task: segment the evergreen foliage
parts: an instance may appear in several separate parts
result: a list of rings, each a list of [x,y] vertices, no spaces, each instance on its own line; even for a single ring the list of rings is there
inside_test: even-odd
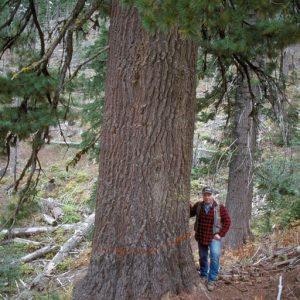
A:
[[[96,144],[99,140],[101,126],[103,114],[104,96],[104,92],[106,72],[107,52],[105,51],[95,58],[87,67],[92,69],[94,71],[95,75],[90,78],[83,78],[84,82],[83,90],[86,98],[91,101],[83,106],[81,115],[83,124],[88,126],[87,130],[82,135],[83,140],[81,144],[82,149],[89,149],[94,148],[95,150],[92,156],[99,160],[99,144]],[[97,53],[108,45],[108,26],[107,21],[103,20],[100,24],[100,31],[97,39],[94,44],[87,49],[86,57],[90,57]]]
[[[16,260],[25,255],[26,251],[26,245],[18,244],[13,244],[15,245],[1,246],[0,247],[1,266],[0,271],[0,294],[2,295],[9,294],[16,291],[17,289],[15,282],[20,276],[22,273],[22,265]]]
[[[0,143],[1,151],[6,153],[9,161],[10,146],[14,146],[17,140],[25,140],[32,141],[32,152],[25,166],[13,187],[16,192],[21,182],[25,180],[26,182],[19,194],[19,199],[10,220],[11,224],[15,224],[15,218],[24,203],[35,197],[35,191],[41,169],[38,158],[38,153],[45,143],[50,142],[49,129],[50,125],[60,127],[60,123],[73,114],[70,108],[70,97],[65,96],[80,88],[77,81],[72,82],[82,65],[76,70],[71,69],[71,64],[75,38],[83,40],[91,28],[87,24],[88,17],[100,6],[94,1],[79,1],[75,6],[76,0],[52,1],[41,1],[27,0],[25,1],[7,1],[0,12],[0,58],[5,58],[0,75]],[[63,56],[52,59],[53,49],[59,45],[59,41],[63,42]],[[98,20],[90,21],[96,29]],[[72,75],[66,72],[73,71]]]
[[[287,160],[289,159],[279,156],[274,156],[264,161],[257,170],[257,186],[260,194],[264,196],[265,200],[264,204],[260,208],[261,213],[264,221],[263,228],[264,232],[272,232],[272,225],[278,223],[285,226],[296,220],[300,220],[300,192],[299,188],[300,174],[300,165],[298,159]]]
[[[20,181],[27,177],[26,189],[29,189],[37,161],[37,154],[45,142],[49,142],[49,127],[58,125],[72,114],[69,100],[65,98],[67,93],[71,94],[74,90],[81,89],[88,100],[81,113],[83,123],[87,128],[83,135],[81,149],[70,164],[74,165],[84,153],[95,149],[94,156],[98,157],[99,146],[98,141],[102,118],[107,54],[100,51],[108,45],[107,20],[101,21],[110,11],[110,1],[101,1],[93,0],[87,1],[63,0],[43,1],[26,0],[13,2],[9,1],[1,4],[0,21],[0,58],[9,51],[17,58],[12,69],[6,72],[7,64],[0,74],[0,149],[8,152],[9,145],[13,145],[16,139],[32,139],[32,154],[15,186],[16,191]],[[242,1],[238,0],[226,1],[215,0],[211,1],[169,0],[165,1],[145,0],[124,0],[124,5],[136,5],[146,29],[152,31],[157,29],[165,31],[178,28],[183,38],[192,38],[200,46],[198,76],[202,78],[206,76],[212,77],[215,85],[211,92],[198,100],[199,120],[206,122],[214,119],[221,104],[230,119],[232,112],[231,98],[238,72],[246,78],[252,95],[253,79],[260,82],[261,90],[265,93],[264,97],[276,107],[276,92],[283,88],[279,78],[274,78],[274,71],[278,66],[278,57],[283,48],[300,40],[300,7],[297,1],[280,1],[273,4],[266,0]],[[76,71],[71,66],[75,36],[78,40],[86,38],[90,30],[100,26],[101,31],[97,40],[86,52],[85,57],[88,62],[84,67],[92,69],[95,75],[89,78],[83,75],[78,79],[73,80],[83,65]],[[51,48],[55,49],[59,43],[55,44],[55,38],[62,43],[64,54],[59,62],[53,62]],[[225,154],[220,150],[213,160],[218,163],[220,159],[224,160]],[[25,173],[31,165],[34,170],[32,174]],[[297,130],[290,134],[297,140]],[[261,58],[265,61],[264,65],[257,63]],[[294,112],[292,108],[288,116],[292,116]],[[224,142],[220,148],[229,146]]]
[[[218,0],[208,1],[172,0],[166,1],[144,0],[136,0],[138,1],[126,0],[125,4],[135,4],[141,15],[146,28],[152,30],[159,28],[163,30],[167,30],[174,26],[178,26],[181,33],[187,37],[191,37],[200,42],[201,47],[218,56],[229,56],[235,54],[241,54],[246,57],[252,57],[257,54],[264,55],[267,49],[270,53],[277,49],[281,49],[286,46],[292,41],[299,40],[299,5],[293,1],[282,1],[272,4],[268,1],[222,1]]]
[[[174,0],[166,1],[142,0],[133,1],[127,0],[125,4],[134,4],[138,8],[145,26],[149,31],[158,29],[166,31],[176,26],[184,37],[194,39],[199,45],[204,58],[202,63],[203,69],[200,73],[202,76],[207,73],[209,64],[213,63],[215,71],[215,87],[210,94],[202,101],[198,101],[200,109],[208,103],[214,102],[217,109],[230,91],[230,86],[235,84],[237,72],[246,78],[252,98],[255,98],[252,89],[252,79],[258,80],[265,97],[271,103],[279,92],[284,94],[281,78],[274,77],[274,71],[279,68],[279,59],[281,51],[287,46],[300,40],[300,7],[297,2],[289,1],[282,1],[270,4],[269,1],[222,1],[218,0],[210,1],[178,1]],[[213,114],[208,117],[213,118]]]
[[[36,197],[36,183],[32,182],[39,177],[37,154],[44,144],[50,141],[49,128],[69,118],[80,117],[85,129],[79,151],[68,165],[74,166],[83,154],[90,153],[92,158],[98,159],[100,146],[99,139],[103,115],[107,54],[104,50],[108,44],[108,17],[110,9],[110,1],[102,1],[101,8],[90,20],[71,33],[79,42],[87,36],[91,28],[100,28],[96,42],[85,49],[80,61],[91,61],[75,72],[71,62],[65,64],[68,59],[68,41],[66,32],[60,44],[63,48],[64,54],[60,62],[53,62],[52,57],[36,67],[48,48],[43,46],[40,30],[34,23],[30,3],[35,3],[40,26],[45,38],[49,37],[48,46],[53,39],[59,35],[76,2],[75,0],[29,1],[22,1],[10,25],[5,25],[17,7],[18,0],[11,6],[12,1],[0,5],[0,59],[4,52],[13,54],[13,66],[8,72],[6,63],[0,71],[0,152],[8,153],[9,146],[14,146],[17,140],[24,140],[32,142],[32,154],[15,187],[16,191],[21,180],[27,181],[22,187],[19,199],[14,199],[7,208],[5,218],[1,220],[1,224],[15,225],[16,214],[21,218],[28,217],[38,206],[37,202],[31,200]],[[295,106],[283,104],[279,101],[285,101],[283,78],[276,73],[279,68],[279,55],[286,46],[300,40],[300,7],[297,1],[280,1],[275,3],[265,0],[243,1],[222,1],[168,0],[164,1],[144,0],[124,0],[125,5],[136,5],[142,16],[146,30],[172,30],[177,27],[184,38],[193,38],[199,46],[198,65],[198,78],[208,78],[213,82],[213,86],[207,94],[197,99],[197,120],[204,123],[214,120],[220,111],[226,115],[227,119],[221,140],[209,136],[201,137],[217,151],[208,157],[201,157],[192,170],[191,179],[193,192],[201,189],[199,179],[220,180],[225,187],[227,178],[219,176],[226,169],[234,151],[231,147],[231,140],[227,138],[232,125],[231,120],[234,111],[233,98],[235,93],[237,73],[242,74],[247,80],[250,91],[255,84],[259,84],[264,95],[255,101],[259,106],[260,114],[278,123],[278,113],[281,113],[288,128],[286,139],[276,130],[271,143],[281,154],[286,147],[299,154],[297,148],[300,144],[299,113]],[[256,193],[265,199],[259,213],[263,220],[263,232],[271,232],[273,223],[280,223],[285,226],[294,221],[300,219],[300,170],[299,159],[296,155],[288,158],[274,152],[272,155],[262,157],[256,171]],[[0,247],[5,267],[0,270],[0,291],[11,292],[6,283],[11,287],[22,272],[21,266],[12,263],[21,253],[7,253]],[[65,217],[62,222],[78,222],[81,218],[81,212],[73,194],[77,193],[78,201],[82,201],[81,193],[74,187],[77,183],[73,183],[68,187],[64,180],[63,184],[73,192],[69,197],[75,202],[64,206]],[[76,102],[71,95],[75,91],[81,91],[86,103],[75,103],[80,112],[78,116],[73,113],[71,106]],[[94,210],[99,182],[95,182],[87,204]],[[86,1],[79,17],[83,15],[95,1]],[[69,260],[59,266],[62,271],[70,265]],[[31,166],[34,170],[34,174],[29,171]],[[258,62],[264,60],[263,66]]]

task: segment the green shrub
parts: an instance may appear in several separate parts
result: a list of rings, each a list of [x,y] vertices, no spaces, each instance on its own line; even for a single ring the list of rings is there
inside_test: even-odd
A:
[[[63,213],[64,211],[63,219],[63,223],[76,223],[80,221],[81,220],[81,216],[79,212],[78,211],[78,207],[75,205],[77,204],[65,204],[63,207]]]
[[[264,195],[265,201],[260,207],[259,209],[262,219],[260,223],[261,227],[261,231],[270,232],[272,229],[273,224],[280,224],[283,226],[288,226],[291,222],[300,218],[300,193],[299,189],[300,175],[300,166],[298,162],[293,160],[289,161],[285,158],[281,156],[274,156],[260,164],[256,171],[257,175],[257,182],[258,192],[262,195]]]
[[[8,244],[0,247],[0,266],[1,264],[0,271],[0,295],[3,293],[13,293],[16,289],[15,281],[22,276],[22,270],[21,266],[18,262],[17,259],[22,256],[26,254],[25,249],[26,245],[22,244]]]
[[[61,272],[64,272],[68,270],[73,266],[75,261],[74,258],[70,257],[65,258],[62,262],[57,265],[57,270]]]
[[[201,188],[199,180],[192,180],[191,183],[191,192],[193,193],[197,193]]]

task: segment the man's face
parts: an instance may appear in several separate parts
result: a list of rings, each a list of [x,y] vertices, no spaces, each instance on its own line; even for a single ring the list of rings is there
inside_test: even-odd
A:
[[[204,203],[209,204],[213,203],[213,201],[214,199],[212,194],[208,193],[204,193],[202,194]]]

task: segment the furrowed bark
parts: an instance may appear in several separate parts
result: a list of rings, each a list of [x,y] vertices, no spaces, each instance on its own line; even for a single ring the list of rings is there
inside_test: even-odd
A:
[[[191,290],[195,284],[196,276],[189,240],[189,230],[188,226],[189,210],[188,204],[190,188],[189,182],[192,158],[192,145],[195,109],[195,85],[196,47],[192,41],[182,40],[176,29],[169,33],[148,33],[143,29],[135,8],[121,9],[118,1],[113,1],[111,20],[108,71],[105,95],[104,121],[102,129],[100,163],[100,184],[97,197],[95,228],[91,261],[86,277],[76,285],[72,299],[161,299],[169,295]]]
[[[235,148],[229,166],[229,171],[228,190],[226,202],[226,207],[231,218],[232,222],[231,227],[225,238],[226,244],[232,248],[238,248],[251,237],[250,222],[252,208],[253,188],[253,181],[254,159],[256,147],[256,142],[258,126],[258,115],[245,78],[239,75],[237,83],[237,89],[235,103],[235,107],[232,139],[236,142],[234,144]],[[257,93],[256,89],[254,86],[254,93]]]

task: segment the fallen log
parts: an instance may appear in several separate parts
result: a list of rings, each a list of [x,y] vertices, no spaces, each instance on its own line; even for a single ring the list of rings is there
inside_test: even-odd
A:
[[[275,257],[283,255],[287,255],[294,252],[295,248],[295,246],[288,246],[290,247],[286,247],[278,250],[274,252],[273,256]]]
[[[80,227],[76,230],[73,236],[66,241],[64,245],[62,245],[60,249],[50,262],[46,266],[43,273],[36,276],[33,280],[29,289],[36,288],[39,290],[43,290],[49,279],[52,273],[60,262],[62,262],[65,257],[69,255],[69,252],[81,242],[88,232],[94,223],[95,215],[94,213],[86,218],[84,222],[82,222]]]
[[[264,260],[268,258],[269,257],[265,256],[259,259],[259,260],[252,264],[253,266],[257,265]]]
[[[42,201],[42,208],[45,215],[50,216],[56,220],[57,222],[60,221],[63,215],[62,205],[63,204],[52,198],[47,198]]]
[[[35,246],[37,246],[41,245],[41,242],[34,241],[26,239],[20,238],[15,238],[13,239],[8,239],[1,241],[1,245],[5,245],[7,244],[14,243],[27,244],[27,245],[31,244]]]
[[[58,245],[48,245],[46,246],[41,248],[34,252],[20,258],[20,261],[25,263],[36,259],[37,258],[44,256],[44,255],[57,249],[58,247]]]
[[[43,220],[47,223],[52,226],[56,226],[57,224],[57,222],[53,217],[46,214],[43,214]]]
[[[5,229],[0,232],[0,236],[5,237],[3,238],[11,237],[9,238],[20,237],[29,236],[42,233],[48,232],[52,232],[59,229],[65,230],[69,230],[76,229],[79,225],[80,227],[80,223],[74,223],[72,224],[63,224],[55,227],[45,226],[41,226],[25,228],[14,228],[10,230]]]
[[[41,242],[34,241],[26,239],[20,238],[15,238],[11,241],[16,243],[31,244],[37,246],[41,245]]]
[[[295,258],[288,259],[284,261],[274,263],[274,266],[277,267],[283,266],[286,265],[290,265],[294,263],[297,259],[297,257],[293,257]]]
[[[79,142],[75,142],[67,141],[68,142],[56,140],[51,140],[51,142],[50,143],[54,145],[58,145],[69,146],[78,146],[82,143]]]

